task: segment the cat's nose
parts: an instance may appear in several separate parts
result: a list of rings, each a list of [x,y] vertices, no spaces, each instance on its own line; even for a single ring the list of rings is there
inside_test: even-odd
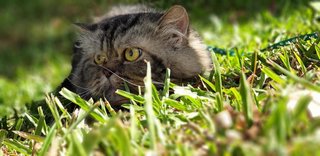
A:
[[[103,70],[103,74],[108,78],[112,75],[112,72],[107,70]]]

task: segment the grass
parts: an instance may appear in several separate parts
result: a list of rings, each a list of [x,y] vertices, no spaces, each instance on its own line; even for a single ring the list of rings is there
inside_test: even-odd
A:
[[[106,99],[86,101],[64,88],[57,95],[43,93],[52,91],[70,71],[69,61],[71,53],[67,53],[72,34],[66,20],[55,17],[51,18],[54,11],[50,9],[38,19],[31,20],[40,23],[30,26],[35,32],[29,31],[29,35],[37,37],[29,40],[18,32],[0,46],[3,50],[0,65],[7,66],[9,70],[1,68],[0,83],[0,139],[2,155],[118,155],[312,155],[319,155],[320,131],[319,105],[320,89],[320,77],[319,70],[320,54],[319,39],[308,41],[299,40],[292,44],[273,50],[259,51],[269,45],[292,37],[317,31],[320,27],[318,19],[319,11],[319,2],[306,2],[280,1],[276,4],[286,4],[284,9],[275,9],[261,8],[250,11],[244,8],[256,5],[251,1],[242,5],[235,0],[235,9],[228,9],[229,5],[222,3],[227,12],[214,14],[200,20],[196,18],[211,10],[206,7],[191,11],[191,19],[207,44],[234,51],[235,56],[212,54],[212,59],[215,67],[212,72],[200,77],[202,83],[197,86],[187,85],[179,86],[170,82],[170,72],[168,68],[164,87],[158,90],[151,84],[151,69],[148,65],[148,72],[145,78],[145,93],[136,95],[126,91],[118,90],[117,93],[130,99],[130,103],[122,105],[130,111],[114,111]],[[36,114],[27,109],[25,104],[40,99],[46,99],[45,106],[36,108]],[[67,112],[60,96],[80,107],[74,112]],[[69,6],[74,6],[74,12],[89,5],[83,1],[77,5],[61,0],[60,3]],[[25,5],[22,10],[33,13],[31,9],[42,10],[40,6]],[[158,1],[154,4],[164,8],[174,2]],[[6,2],[7,11],[12,10],[14,2]],[[249,17],[235,16],[244,9],[244,14],[253,14]],[[23,46],[21,49],[10,48],[11,44]],[[66,11],[60,8],[56,12],[63,15]],[[206,1],[199,1],[194,7],[200,6]],[[75,16],[70,12],[66,18],[70,19]],[[17,56],[17,51],[26,52]],[[84,122],[90,117],[93,122]],[[95,0],[94,4],[105,4]],[[48,115],[52,117],[52,122],[47,119]],[[38,42],[44,40],[49,38],[49,42]],[[191,1],[186,6],[191,5]]]

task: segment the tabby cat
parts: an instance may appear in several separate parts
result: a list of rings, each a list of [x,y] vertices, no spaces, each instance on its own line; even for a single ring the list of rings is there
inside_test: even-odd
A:
[[[104,16],[96,19],[94,23],[88,24],[77,24],[79,28],[79,34],[74,46],[74,53],[72,63],[72,69],[71,73],[61,86],[75,92],[86,99],[93,98],[105,98],[114,106],[123,103],[124,98],[114,93],[118,89],[124,89],[124,82],[126,82],[132,91],[135,91],[138,85],[143,87],[143,79],[146,74],[146,61],[150,62],[152,70],[152,78],[155,85],[159,88],[164,80],[165,74],[167,68],[171,69],[171,79],[175,82],[186,82],[196,78],[201,74],[209,70],[212,64],[209,53],[196,32],[190,28],[188,15],[185,9],[181,6],[174,6],[165,12],[159,12],[145,6],[122,6],[114,8]]]

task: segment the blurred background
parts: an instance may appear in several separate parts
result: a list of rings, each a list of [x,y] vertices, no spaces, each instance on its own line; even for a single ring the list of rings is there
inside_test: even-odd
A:
[[[92,17],[102,15],[112,6],[118,4],[134,4],[141,3],[150,5],[161,10],[166,9],[175,4],[183,5],[189,13],[192,25],[198,30],[208,45],[212,45],[224,48],[238,47],[248,50],[255,50],[267,45],[271,42],[276,41],[282,33],[284,38],[291,35],[304,34],[314,31],[311,23],[306,23],[302,20],[290,17],[297,16],[304,18],[312,18],[314,13],[307,0],[233,0],[229,1],[219,0],[152,0],[143,1],[139,0],[93,0],[89,1],[85,0],[74,1],[68,0],[35,0],[31,1],[11,0],[1,0],[0,6],[0,117],[13,111],[9,108],[14,106],[18,109],[23,109],[22,105],[26,103],[44,98],[45,93],[49,92],[59,85],[68,74],[70,70],[70,61],[72,53],[72,44],[76,33],[72,23],[77,22],[90,22]],[[283,22],[287,22],[285,26],[280,25]]]

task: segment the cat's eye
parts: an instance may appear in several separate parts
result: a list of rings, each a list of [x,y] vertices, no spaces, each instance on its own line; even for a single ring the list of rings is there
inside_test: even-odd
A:
[[[81,45],[79,41],[76,41],[74,44],[74,48],[80,49],[81,47]]]
[[[99,65],[103,64],[105,62],[107,58],[105,54],[96,54],[94,60],[95,63]]]
[[[141,55],[142,54],[141,49],[137,48],[128,48],[124,50],[124,54],[125,60],[130,61],[128,62],[132,62],[138,59]]]

